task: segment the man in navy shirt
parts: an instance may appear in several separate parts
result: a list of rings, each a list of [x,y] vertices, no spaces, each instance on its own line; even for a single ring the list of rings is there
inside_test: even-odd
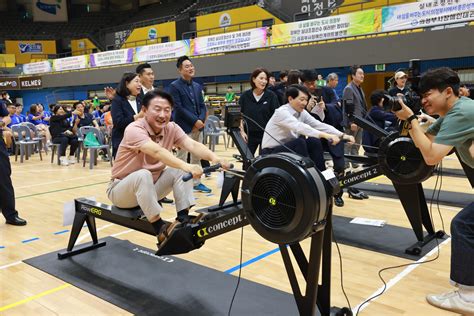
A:
[[[173,112],[173,121],[181,127],[186,134],[196,141],[202,142],[204,125],[207,115],[207,109],[205,105],[202,90],[202,86],[193,81],[195,74],[195,69],[190,59],[186,55],[177,59],[177,66],[180,78],[172,82],[169,88],[169,92],[172,96],[175,104]],[[199,179],[194,179],[194,190],[210,194],[211,189],[201,183]],[[186,162],[188,151],[179,150],[178,157]],[[199,158],[191,154],[191,164],[199,164]]]
[[[23,219],[18,216],[18,213],[15,209],[15,200],[14,191],[11,179],[11,167],[7,150],[4,143],[2,134],[3,130],[0,130],[0,208],[2,213],[6,220],[7,224],[18,226],[23,226],[28,223]],[[3,120],[9,114],[4,102],[0,100],[0,120]]]

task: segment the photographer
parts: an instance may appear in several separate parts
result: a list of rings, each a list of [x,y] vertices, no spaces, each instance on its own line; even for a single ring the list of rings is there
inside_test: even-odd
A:
[[[406,87],[406,84],[408,77],[403,71],[398,71],[394,76],[396,84],[393,88],[389,90],[388,94],[391,96],[398,96],[396,95],[401,94],[405,95],[408,91],[409,93],[409,89],[410,88]]]
[[[322,89],[317,86],[317,82],[318,76],[315,70],[305,70],[301,72],[301,77],[302,84],[310,91],[310,97],[306,109],[313,117],[320,121],[324,121],[325,117],[326,106],[324,101],[322,98]]]
[[[386,91],[382,90],[376,90],[371,93],[370,99],[372,106],[368,114],[367,118],[379,127],[387,131],[391,130],[396,129],[396,117],[393,113],[384,111],[383,105],[385,98]],[[379,151],[375,147],[379,147],[380,142],[380,138],[368,131],[364,130],[363,133],[363,139],[362,144],[366,153],[376,153]]]
[[[414,142],[421,152],[427,164],[434,165],[438,163],[455,148],[461,160],[470,167],[474,168],[473,144],[474,134],[474,101],[464,97],[459,97],[460,80],[457,74],[449,68],[438,68],[427,72],[420,78],[419,91],[422,96],[422,102],[425,112],[429,115],[437,114],[441,117],[433,123],[425,133],[421,127],[416,116],[411,109],[399,99],[402,109],[395,113],[399,119],[407,121],[411,126],[409,132]],[[451,222],[452,245],[451,252],[451,280],[459,289],[440,295],[429,295],[425,298],[431,305],[458,313],[473,315],[474,311],[474,201],[457,214]]]

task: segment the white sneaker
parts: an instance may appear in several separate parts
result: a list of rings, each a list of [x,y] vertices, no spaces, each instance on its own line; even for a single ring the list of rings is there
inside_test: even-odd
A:
[[[76,158],[73,156],[69,156],[68,161],[69,164],[75,164],[76,162]]]
[[[69,164],[69,163],[66,157],[65,156],[61,156],[63,157],[60,157],[60,165],[64,166],[68,166]]]
[[[474,315],[474,303],[468,302],[461,298],[458,291],[454,291],[437,295],[433,294],[425,296],[428,303],[436,307],[446,310],[462,314],[463,315]]]

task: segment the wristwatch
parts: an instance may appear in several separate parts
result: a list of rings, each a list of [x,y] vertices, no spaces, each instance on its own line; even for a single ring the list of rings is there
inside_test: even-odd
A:
[[[411,115],[409,118],[408,116],[407,122],[411,124],[412,120],[416,119],[417,121],[418,117],[416,114]]]

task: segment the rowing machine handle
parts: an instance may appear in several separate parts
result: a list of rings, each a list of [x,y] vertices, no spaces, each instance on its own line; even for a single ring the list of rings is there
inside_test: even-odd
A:
[[[218,164],[203,168],[203,172],[204,174],[206,173],[213,172],[221,168],[222,167],[220,163],[218,163]],[[193,178],[192,173],[188,173],[184,175],[182,179],[183,179],[184,182],[186,182]],[[230,164],[230,168],[232,169],[233,168],[233,164]]]

